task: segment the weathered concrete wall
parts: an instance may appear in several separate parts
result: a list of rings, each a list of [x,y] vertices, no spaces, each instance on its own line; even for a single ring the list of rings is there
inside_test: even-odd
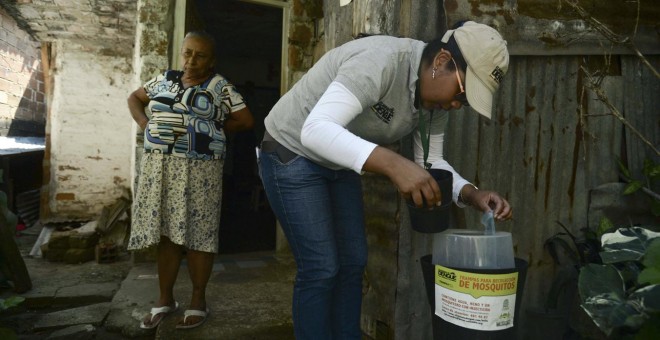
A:
[[[288,58],[288,66],[289,72],[287,76],[289,87],[293,86],[326,50],[318,50],[322,46],[319,39],[322,35],[323,0],[292,0],[292,6],[290,16],[288,39],[289,43]]]
[[[132,69],[128,58],[100,55],[70,41],[59,41],[56,45],[57,54],[54,75],[54,88],[50,127],[50,179],[48,185],[49,200],[47,216],[41,216],[45,220],[82,220],[96,218],[103,207],[112,204],[118,197],[125,196],[130,186],[131,121],[126,102],[132,83]]]
[[[45,91],[41,62],[40,43],[36,41],[26,32],[19,27],[17,23],[4,9],[0,8],[0,136],[44,136],[46,117],[44,90]]]
[[[134,55],[135,68],[134,73],[135,77],[133,85],[136,88],[144,82],[167,69],[169,65],[170,43],[173,32],[173,21],[172,17],[174,8],[174,0],[165,1],[153,0],[139,0],[138,5],[137,22]]]
[[[131,128],[126,98],[131,88],[133,43],[135,39],[136,5],[134,1],[116,0],[82,1],[24,1],[0,3],[0,7],[8,11],[24,32],[22,42],[28,35],[36,37],[42,44],[44,59],[49,61],[46,83],[47,108],[46,145],[42,193],[41,218],[44,223],[63,220],[83,220],[96,218],[103,207],[112,203],[120,196],[126,195],[130,180]]]
[[[115,55],[125,55],[133,52],[130,47],[133,40],[135,25],[135,10],[136,2],[132,0],[97,0],[93,1],[81,0],[29,0],[27,1],[1,1],[0,6],[11,11],[23,29],[32,34],[41,42],[52,42],[60,40],[73,40],[91,49],[96,49],[98,54]]]
[[[148,80],[167,69],[170,63],[171,53],[170,42],[174,33],[173,15],[175,7],[175,0],[164,1],[152,0],[140,0],[137,5],[137,19],[133,58],[133,72],[129,87],[131,92],[141,86]],[[143,136],[142,132],[129,115],[127,117],[131,127],[131,145],[130,170],[133,180],[130,185],[131,191],[134,195],[134,189],[138,179],[139,172],[137,168],[142,154]]]

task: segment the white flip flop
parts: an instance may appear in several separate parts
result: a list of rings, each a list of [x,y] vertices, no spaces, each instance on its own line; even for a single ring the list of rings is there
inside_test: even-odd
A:
[[[150,321],[152,321],[151,325],[146,325],[143,320],[140,325],[140,329],[151,329],[156,328],[163,319],[169,314],[177,310],[179,306],[178,302],[175,301],[175,305],[173,309],[171,306],[153,307],[150,311],[151,317]],[[153,321],[155,317],[160,314],[165,314],[159,318],[155,323]]]
[[[183,324],[177,324],[176,327],[178,329],[188,329],[197,327],[203,324],[206,320],[210,312],[208,308],[207,307],[205,311],[197,310],[186,310],[184,313]],[[197,316],[202,318],[201,320],[196,323],[190,325],[186,325],[185,322],[188,316]]]

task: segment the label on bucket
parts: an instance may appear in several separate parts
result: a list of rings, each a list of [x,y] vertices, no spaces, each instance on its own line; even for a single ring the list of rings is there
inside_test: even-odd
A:
[[[518,281],[518,272],[502,274],[480,274],[462,271],[441,266],[435,264],[435,314],[444,320],[461,327],[477,330],[492,331],[501,330],[513,327],[513,321]]]

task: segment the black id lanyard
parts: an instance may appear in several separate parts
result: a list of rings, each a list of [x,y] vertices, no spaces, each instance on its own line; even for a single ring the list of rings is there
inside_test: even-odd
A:
[[[430,169],[432,164],[427,162],[428,158],[429,150],[430,138],[431,132],[430,125],[432,121],[432,112],[429,113],[429,130],[427,134],[426,129],[426,123],[420,111],[419,118],[419,122],[418,127],[420,134],[423,149],[423,153],[424,169]]]

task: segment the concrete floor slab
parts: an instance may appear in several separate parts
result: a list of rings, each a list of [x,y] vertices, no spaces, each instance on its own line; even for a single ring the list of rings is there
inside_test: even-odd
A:
[[[75,325],[88,324],[98,326],[102,324],[110,308],[110,302],[102,303],[58,311],[42,315],[33,327],[33,331],[41,331],[51,329],[59,329]]]
[[[143,330],[139,328],[140,322],[155,303],[159,293],[156,263],[132,263],[129,254],[122,254],[115,263],[99,264],[93,261],[74,265],[52,262],[27,256],[34,242],[34,238],[22,237],[17,240],[33,282],[33,289],[21,296],[27,298],[22,304],[0,313],[0,327],[10,327],[24,340],[45,339],[60,330],[68,329],[81,335],[106,340],[136,339],[140,340],[163,339],[193,339],[236,340],[247,339],[284,340],[293,339],[293,330],[291,317],[291,305],[295,266],[293,259],[289,256],[277,256],[272,252],[260,252],[217,255],[207,289],[207,304],[210,310],[210,315],[204,324],[197,328],[179,331],[175,327],[189,304],[192,288],[185,262],[181,266],[175,287],[175,296],[181,306],[177,312],[163,320],[157,329]],[[7,298],[17,294],[5,289],[0,291],[0,298]],[[85,329],[77,325],[91,325],[96,327],[96,332],[77,331]],[[99,299],[108,300],[112,295],[111,302],[98,303]]]
[[[205,323],[198,328],[183,330],[176,329],[177,322],[182,319],[184,310],[188,307],[192,286],[186,270],[180,270],[175,286],[175,296],[180,304],[179,310],[163,320],[156,330],[143,330],[139,328],[140,322],[158,298],[158,283],[155,263],[136,264],[131,270],[113,299],[111,310],[105,323],[106,329],[131,338],[151,335],[156,339],[233,339],[293,339],[293,331],[291,317],[291,303],[295,265],[292,259],[287,257],[276,257],[268,253],[249,253],[220,256],[216,259],[216,264],[222,264],[225,270],[212,272],[207,288],[207,303],[210,313]]]

